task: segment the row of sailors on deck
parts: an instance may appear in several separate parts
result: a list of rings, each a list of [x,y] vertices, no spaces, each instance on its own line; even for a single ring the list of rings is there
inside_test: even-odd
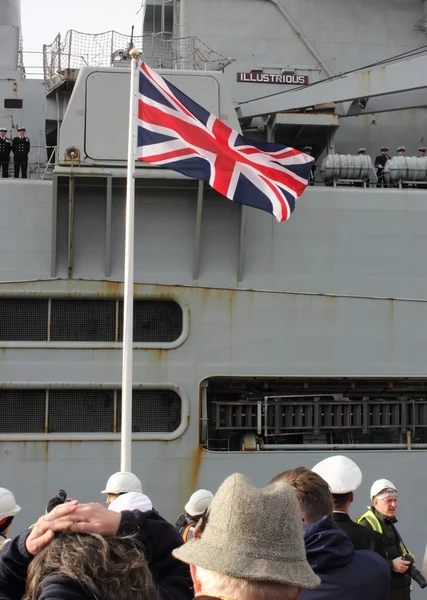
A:
[[[14,178],[19,178],[20,172],[23,178],[27,178],[28,162],[28,157],[30,150],[30,140],[25,134],[26,132],[25,127],[18,127],[18,135],[12,139],[7,138],[7,129],[2,127],[0,130],[0,166],[3,178],[9,178],[9,163],[11,151],[13,155],[14,169]]]
[[[375,157],[374,166],[376,170],[376,174],[378,179],[378,185],[382,185],[384,182],[384,168],[388,160],[391,159],[388,146],[385,145],[381,147],[381,153]],[[397,146],[396,152],[398,156],[406,156],[406,149],[403,145]],[[418,149],[418,158],[425,158],[426,154],[426,147],[421,145]],[[310,146],[305,146],[302,151],[307,154],[312,155],[313,148]],[[357,150],[357,155],[365,156],[367,152],[366,148],[362,147]],[[311,173],[311,178],[313,182],[317,165],[313,163]]]
[[[396,528],[397,489],[391,481],[381,478],[372,484],[368,510],[354,523],[348,514],[355,492],[362,482],[362,471],[350,458],[334,455],[315,465],[311,470],[301,467],[282,472],[261,489],[254,486],[241,474],[233,474],[225,480],[214,495],[208,490],[199,490],[192,495],[174,527],[160,516],[142,489],[141,482],[134,473],[120,472],[111,476],[103,492],[107,497],[108,509],[98,504],[81,504],[76,500],[67,500],[67,493],[62,489],[48,503],[45,514],[28,530],[11,540],[5,540],[0,555],[0,599],[6,600],[139,600],[274,600],[406,600],[410,598],[411,578],[423,588],[427,585]],[[4,539],[15,515],[20,511],[11,492],[0,487],[0,527]]]

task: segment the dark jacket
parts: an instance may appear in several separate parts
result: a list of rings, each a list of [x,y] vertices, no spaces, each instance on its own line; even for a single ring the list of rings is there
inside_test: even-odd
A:
[[[182,545],[182,540],[173,526],[153,511],[141,512],[136,510],[123,512],[118,534],[123,535],[136,534],[139,541],[144,545],[148,561],[154,580],[158,587],[159,595],[162,600],[189,600],[193,598],[192,582],[188,566],[174,558],[171,554],[172,550]],[[32,557],[25,548],[25,541],[31,531],[27,531],[14,539],[5,546],[0,555],[0,600],[21,600],[25,590],[27,569]],[[68,579],[59,577],[46,579],[46,589],[38,600],[85,600],[84,594],[79,585],[70,586]]]
[[[55,600],[59,599],[72,600],[87,600],[87,596],[83,588],[78,581],[65,576],[57,575],[53,575],[46,578],[41,585],[41,592],[37,600]]]
[[[375,160],[374,164],[376,168],[376,172],[377,176],[381,181],[383,180],[384,172],[384,168],[387,162],[391,158],[387,155],[385,155],[381,154],[376,157]]]
[[[30,141],[28,137],[23,136],[22,138],[18,136],[13,139],[12,144],[12,149],[14,156],[14,161],[26,161],[28,157],[30,150]]]
[[[386,561],[376,553],[369,550],[355,550],[348,536],[342,531],[338,527],[331,516],[326,516],[316,523],[304,525],[304,536],[307,559],[314,572],[321,578],[321,585],[316,590],[303,590],[300,595],[300,600],[389,600],[390,582],[390,571]]]
[[[345,532],[353,544],[355,550],[372,550],[376,552],[386,559],[386,554],[382,536],[371,529],[370,531],[364,527],[354,522],[347,514],[340,512],[334,512],[333,515],[334,520],[340,529]]]
[[[376,515],[381,524],[383,532],[382,536],[387,558],[391,572],[391,600],[407,600],[410,596],[411,579],[409,575],[397,573],[392,570],[392,560],[403,555],[403,551],[400,545],[400,541],[395,528],[396,519],[386,517],[371,507],[372,512]],[[372,528],[366,519],[362,519],[359,524],[368,529],[372,530]]]
[[[4,137],[5,138],[0,138],[0,162],[9,162],[9,158],[12,146],[10,140]]]

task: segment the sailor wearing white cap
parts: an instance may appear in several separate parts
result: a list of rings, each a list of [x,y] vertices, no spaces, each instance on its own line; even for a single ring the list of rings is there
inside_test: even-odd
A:
[[[7,129],[1,126],[0,131],[0,168],[2,172],[2,177],[5,178],[9,177],[8,168],[9,170],[9,163],[10,155],[12,147],[11,142],[7,137]]]
[[[356,550],[365,550],[369,549],[374,550],[385,558],[385,551],[381,536],[357,524],[350,518],[349,513],[350,505],[354,499],[354,491],[358,489],[362,482],[362,472],[356,463],[345,456],[337,455],[328,458],[315,465],[312,470],[322,477],[328,484],[333,496],[334,508],[333,517],[339,528],[345,532],[352,542]]]
[[[397,488],[390,480],[384,479],[379,479],[374,482],[370,490],[371,507],[356,522],[368,529],[374,530],[382,535],[386,551],[388,561],[392,570],[391,591],[390,600],[409,600],[410,594],[411,579],[407,572],[412,563],[402,558],[409,553],[398,532],[395,526],[397,520],[395,516],[397,508]]]
[[[23,178],[27,178],[28,161],[28,157],[30,150],[31,146],[29,138],[25,136],[26,131],[25,127],[19,126],[17,132],[18,130],[18,136],[14,137],[12,143],[12,152],[14,156],[14,178],[19,178],[19,173],[21,172]]]

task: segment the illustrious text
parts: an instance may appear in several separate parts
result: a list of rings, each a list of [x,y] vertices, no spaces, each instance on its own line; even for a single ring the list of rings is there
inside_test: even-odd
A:
[[[271,74],[253,71],[248,73],[237,73],[237,82],[259,83],[274,84],[299,85],[309,85],[309,79],[307,75],[299,75],[290,72],[286,73],[286,72],[279,74]]]

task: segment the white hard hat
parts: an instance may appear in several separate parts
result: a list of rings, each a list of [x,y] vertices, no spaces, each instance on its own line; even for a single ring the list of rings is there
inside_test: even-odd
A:
[[[8,517],[12,517],[20,512],[21,508],[16,502],[13,494],[8,490],[4,488],[0,488],[0,521]]]
[[[345,456],[337,455],[323,460],[315,465],[312,470],[328,483],[330,489],[333,494],[344,494],[355,491],[362,484],[362,472],[355,462]]]
[[[138,492],[142,493],[142,485],[140,480],[133,473],[127,472],[117,472],[110,477],[107,482],[106,489],[100,493],[107,494],[117,494],[131,492]]]
[[[130,492],[122,494],[115,499],[109,504],[108,509],[115,512],[121,512],[127,510],[133,510],[137,509],[143,512],[152,510],[152,503],[150,499],[144,494],[139,492]]]
[[[397,490],[394,484],[390,481],[386,479],[379,479],[374,482],[371,488],[370,494],[371,502],[374,497],[378,496],[381,492],[387,490],[391,490],[397,494]]]
[[[192,495],[185,506],[184,509],[187,514],[193,517],[197,516],[202,515],[209,506],[213,498],[213,494],[209,490],[201,489],[192,494]]]

